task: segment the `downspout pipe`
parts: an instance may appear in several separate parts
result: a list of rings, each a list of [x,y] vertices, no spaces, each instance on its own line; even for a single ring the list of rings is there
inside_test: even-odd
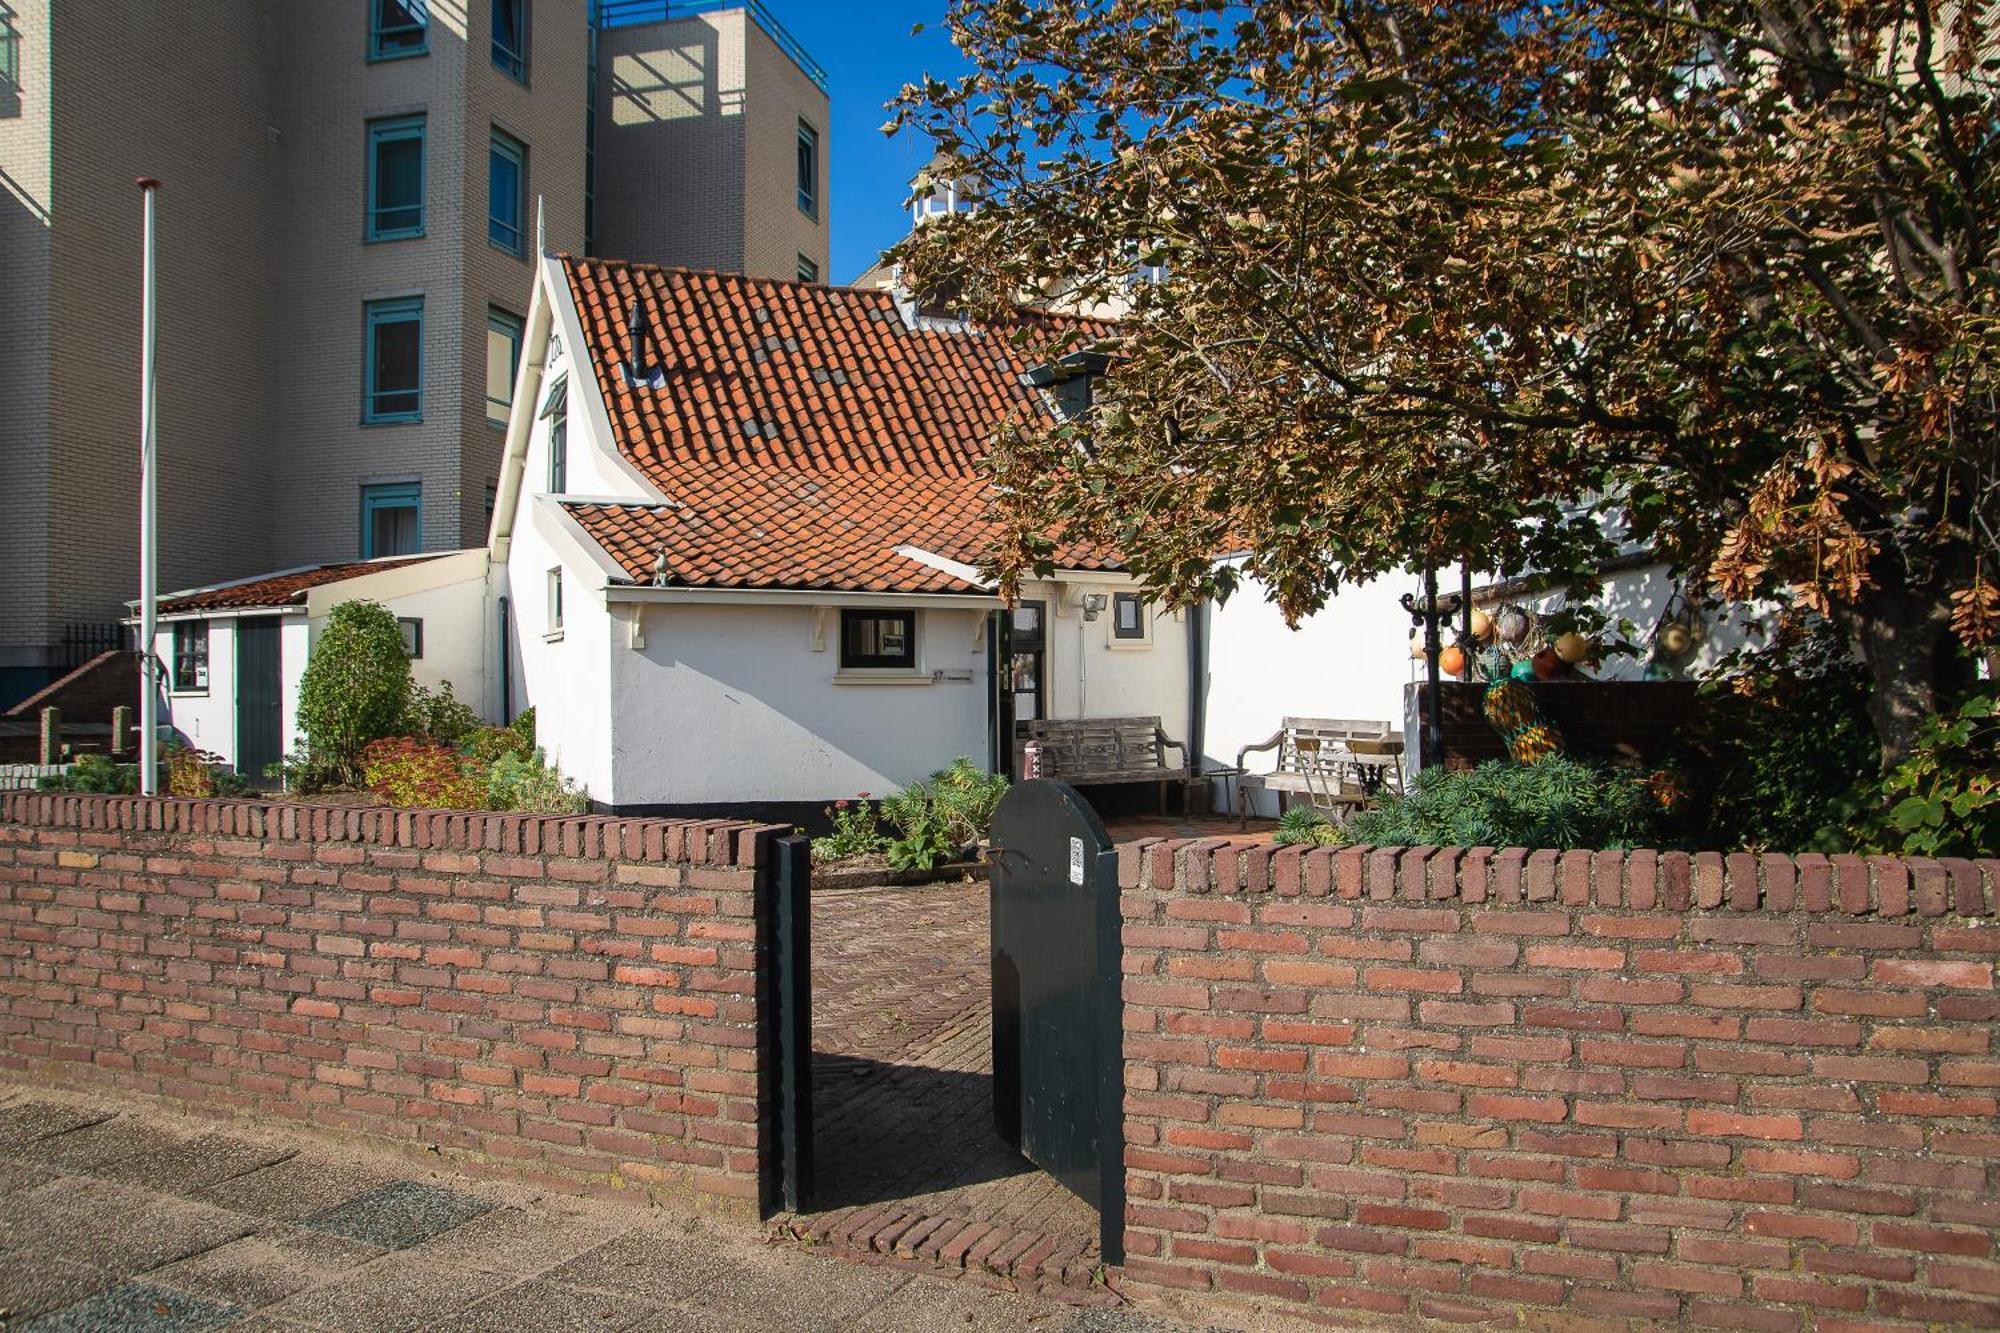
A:
[[[497,600],[500,701],[501,726],[508,726],[512,723],[511,693],[510,612],[509,598],[503,594]]]
[[[1206,650],[1208,602],[1202,601],[1188,607],[1188,758],[1194,774],[1201,772],[1205,757],[1206,691]]]

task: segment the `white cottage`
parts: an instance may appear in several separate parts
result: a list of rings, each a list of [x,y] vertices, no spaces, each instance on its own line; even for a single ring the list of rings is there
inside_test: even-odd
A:
[[[1012,328],[975,327],[926,315],[894,293],[551,256],[540,263],[490,541],[494,583],[514,650],[493,675],[493,711],[535,706],[539,737],[553,759],[607,807],[645,811],[776,810],[902,787],[962,754],[999,769],[1013,765],[1018,731],[1032,717],[1157,716],[1172,737],[1189,742],[1199,714],[1196,617],[1151,606],[1109,553],[1067,548],[1054,578],[1028,586],[1011,617],[974,567],[993,532],[980,465],[995,427],[1008,413],[1083,410],[1096,361],[1082,356],[1043,366],[1036,349],[1079,322],[1025,313]]]
[[[381,602],[396,615],[411,655],[413,680],[435,691],[449,680],[458,693],[477,703],[490,660],[497,659],[498,627],[485,613],[486,550],[476,549],[317,565],[166,594],[160,599],[154,653],[165,679],[159,714],[161,724],[190,745],[215,754],[245,776],[260,780],[272,763],[303,748],[298,723],[299,687],[310,651],[334,606],[353,599]]]

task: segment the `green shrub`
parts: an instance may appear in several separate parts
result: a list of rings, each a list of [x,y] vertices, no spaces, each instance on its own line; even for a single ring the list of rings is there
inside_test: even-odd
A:
[[[393,806],[436,809],[478,809],[484,807],[486,792],[477,772],[466,759],[451,747],[416,737],[404,736],[378,739],[365,746],[361,762],[366,788]]]
[[[301,683],[299,717],[313,761],[348,779],[359,776],[360,753],[370,742],[396,734],[408,714],[411,696],[410,663],[394,615],[377,603],[352,600],[335,606],[311,653]]]
[[[248,778],[238,774],[224,763],[220,755],[198,749],[175,744],[166,746],[162,763],[165,770],[164,789],[168,795],[191,798],[239,797],[251,794],[254,788]]]
[[[882,800],[881,815],[896,832],[887,849],[889,864],[897,870],[929,871],[987,835],[995,808],[1009,785],[1003,776],[985,774],[963,755],[946,768]]]
[[[881,833],[878,813],[864,793],[854,801],[840,800],[823,811],[832,821],[832,833],[812,840],[812,853],[816,862],[825,863],[883,852],[890,840]]]
[[[1908,856],[2000,857],[2000,686],[1985,681],[1947,714],[1931,717],[1923,727],[1909,757],[1883,778],[1880,788],[1881,809],[1868,824],[1864,839],[1874,849]]]
[[[481,729],[482,723],[476,711],[469,705],[457,699],[451,681],[445,680],[435,694],[418,683],[411,686],[406,725],[412,733],[443,744],[456,746],[470,738]]]
[[[317,758],[308,751],[285,755],[282,760],[270,766],[265,776],[278,779],[287,793],[299,795],[310,795],[341,785],[348,775],[333,763]]]
[[[526,745],[526,753],[532,754],[537,746],[536,725],[536,709],[531,705],[513,718],[509,725],[522,739]]]
[[[87,754],[77,758],[65,773],[45,776],[37,784],[39,790],[75,793],[133,795],[140,791],[138,764],[120,764],[101,754]]]
[[[1770,646],[1736,654],[1701,686],[1697,719],[1669,765],[1687,778],[1693,803],[1691,841],[1717,849],[1755,847],[1787,852],[1839,850],[1849,843],[1848,828],[1867,811],[1880,770],[1880,747],[1866,712],[1869,684],[1838,631],[1822,622],[1782,624]]]
[[[1342,831],[1331,823],[1320,811],[1310,806],[1294,806],[1285,810],[1279,818],[1272,842],[1278,845],[1332,845],[1344,841]]]
[[[1344,830],[1347,841],[1377,845],[1512,846],[1565,849],[1630,847],[1647,841],[1657,830],[1655,805],[1641,777],[1556,756],[1526,766],[1494,761],[1463,771],[1427,770],[1417,776],[1406,795],[1384,797],[1379,807],[1356,814]]]
[[[486,771],[486,796],[489,809],[552,814],[574,814],[588,812],[590,805],[588,793],[547,763],[542,751],[536,750],[527,755],[511,752],[500,755]]]
[[[533,744],[511,727],[482,726],[461,742],[461,750],[483,768],[489,767],[502,756],[511,755],[525,759],[533,756]]]

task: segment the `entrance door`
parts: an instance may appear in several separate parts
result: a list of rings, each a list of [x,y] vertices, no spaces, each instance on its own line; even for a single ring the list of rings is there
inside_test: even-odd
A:
[[[992,826],[991,923],[995,1121],[1000,1135],[1099,1212],[1102,1255],[1107,1263],[1122,1263],[1124,1197],[1121,987],[1122,944],[1115,850],[1098,817],[1071,786],[1039,778],[1013,786],[999,804]]]
[[[282,760],[282,694],[280,660],[280,619],[275,617],[243,618],[236,621],[236,772],[256,783],[264,782],[268,767]]]

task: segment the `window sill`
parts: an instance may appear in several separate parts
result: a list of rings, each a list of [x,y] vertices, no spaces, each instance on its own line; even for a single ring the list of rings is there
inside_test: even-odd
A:
[[[1107,642],[1106,646],[1109,651],[1145,651],[1154,648],[1155,644],[1151,638],[1143,639],[1121,639],[1113,638]]]
[[[420,229],[413,231],[364,235],[364,245],[386,244],[401,241],[421,240],[426,238],[426,232]]]
[[[371,52],[367,58],[367,64],[382,63],[429,56],[428,46],[406,50],[386,52]]]
[[[545,643],[557,643],[563,641],[565,636],[563,630],[558,629],[543,633],[542,638]]]
[[[169,688],[169,698],[207,698],[211,691],[206,687],[189,689]]]
[[[928,670],[912,668],[842,668],[831,678],[835,685],[930,685],[935,683],[936,677]]]

